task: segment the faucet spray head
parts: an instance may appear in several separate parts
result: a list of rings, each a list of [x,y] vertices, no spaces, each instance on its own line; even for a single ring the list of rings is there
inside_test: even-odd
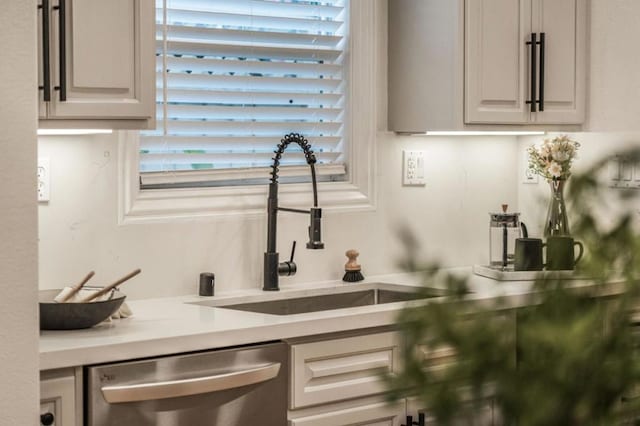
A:
[[[306,245],[307,249],[324,249],[324,244],[321,240],[321,224],[322,212],[321,208],[313,207],[310,210],[309,242]]]

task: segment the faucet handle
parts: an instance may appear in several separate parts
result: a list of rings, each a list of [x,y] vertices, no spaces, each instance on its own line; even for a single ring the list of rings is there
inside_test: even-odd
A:
[[[313,207],[310,210],[310,226],[308,227],[309,237],[309,241],[306,245],[307,249],[324,249],[324,244],[321,240],[321,226],[322,212],[321,208]]]
[[[293,260],[294,259],[296,244],[295,239],[292,244],[291,256],[289,261],[280,262],[278,266],[278,274],[281,276],[290,276],[294,275],[297,271],[297,266]]]
[[[296,247],[296,241],[294,240],[292,244],[291,254],[289,262],[292,263],[293,263],[294,256]]]

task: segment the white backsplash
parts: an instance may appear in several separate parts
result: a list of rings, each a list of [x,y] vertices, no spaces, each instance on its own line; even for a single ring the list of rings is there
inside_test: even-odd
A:
[[[39,144],[39,155],[51,158],[51,202],[39,206],[39,267],[41,288],[56,288],[77,282],[90,270],[96,270],[93,284],[105,284],[138,267],[144,271],[123,289],[132,299],[197,293],[199,272],[215,272],[217,291],[261,286],[262,260],[266,237],[266,217],[239,216],[168,223],[117,225],[117,144],[115,135],[95,135],[79,137],[41,137]],[[282,279],[281,284],[340,279],[344,273],[345,251],[350,248],[358,248],[364,275],[397,272],[401,247],[398,237],[398,228],[408,225],[423,246],[422,258],[438,257],[445,265],[467,265],[486,261],[488,248],[488,211],[497,210],[502,202],[515,206],[517,199],[517,185],[513,178],[516,173],[517,140],[512,137],[478,137],[462,138],[408,137],[379,132],[377,143],[377,169],[378,205],[376,211],[341,213],[326,212],[323,219],[323,238],[326,250],[297,250],[297,276]],[[426,187],[402,187],[402,152],[403,148],[425,150]],[[305,240],[308,221],[306,217],[284,214],[279,218],[278,243],[280,253],[288,253],[291,240]]]

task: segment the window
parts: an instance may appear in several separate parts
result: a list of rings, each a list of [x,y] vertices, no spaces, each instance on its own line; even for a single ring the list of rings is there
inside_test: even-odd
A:
[[[384,2],[365,0],[349,0],[348,20],[349,46],[342,54],[348,56],[348,68],[343,69],[342,79],[349,81],[348,93],[343,93],[342,131],[341,136],[349,142],[341,144],[342,158],[348,158],[348,172],[342,181],[322,182],[318,185],[320,206],[327,212],[370,210],[375,204],[376,125],[378,114],[382,116],[385,108],[378,109],[378,100],[384,98],[384,82],[386,78],[386,64],[384,60],[386,15]],[[141,139],[139,132],[118,132],[119,223],[123,225],[153,222],[166,222],[223,216],[250,215],[264,216],[267,196],[267,185],[245,185],[235,186],[197,187],[197,182],[187,182],[191,187],[183,188],[141,189],[140,157],[148,154],[150,140],[144,141],[149,135],[148,131]],[[311,193],[309,183],[292,183],[280,186],[280,195],[287,206],[304,208],[309,206]],[[227,169],[223,172],[206,169],[181,172],[143,172],[146,182],[153,175],[166,176],[172,179],[182,179],[182,176],[202,173],[208,180],[213,172],[246,177],[246,169]],[[241,0],[218,2],[234,4]],[[304,166],[304,173],[308,173],[308,167]],[[283,136],[278,134],[275,143]],[[343,167],[338,164],[328,167]]]
[[[346,157],[344,130],[346,95],[345,70],[348,24],[348,0],[157,0],[157,130],[141,134],[139,156],[142,188],[212,186],[266,182],[274,147],[285,134],[295,132],[304,135],[310,142],[318,159],[318,174],[321,180],[337,181],[346,179]],[[308,168],[298,147],[291,146],[283,158],[281,172],[284,181],[308,180]]]

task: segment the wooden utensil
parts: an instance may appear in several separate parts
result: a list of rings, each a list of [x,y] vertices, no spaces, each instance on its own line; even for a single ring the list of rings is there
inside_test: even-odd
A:
[[[95,271],[90,271],[83,279],[83,280],[74,286],[69,293],[59,302],[65,302],[71,299],[81,288],[95,275]]]
[[[105,287],[101,290],[89,295],[80,302],[89,302],[108,293],[111,290],[121,284],[140,273],[142,269],[136,269],[130,273],[111,284]]]

